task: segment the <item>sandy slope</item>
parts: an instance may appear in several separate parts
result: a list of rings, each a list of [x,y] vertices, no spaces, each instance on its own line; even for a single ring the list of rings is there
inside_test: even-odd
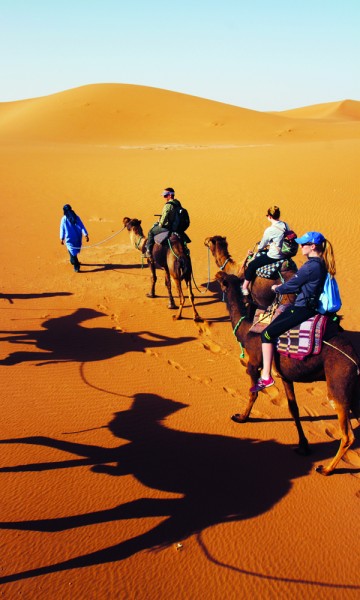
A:
[[[312,470],[335,454],[339,429],[323,383],[296,385],[305,430],[315,453],[306,459],[291,452],[297,439],[280,383],[258,398],[251,422],[239,427],[228,417],[244,405],[249,384],[226,313],[213,281],[206,292],[209,267],[204,238],[214,234],[227,235],[232,256],[240,260],[266,227],[265,210],[273,203],[279,204],[286,219],[299,234],[311,229],[320,230],[334,243],[343,303],[344,325],[359,350],[357,289],[360,275],[356,251],[359,234],[359,102],[345,101],[270,115],[151,88],[100,85],[80,88],[44,98],[0,105],[0,152],[3,259],[1,263],[1,369],[3,392],[0,478],[2,576],[1,597],[62,598],[210,598],[358,598],[360,582],[356,561],[356,541],[359,535],[360,463],[359,437],[335,476],[325,480]],[[124,231],[104,244],[95,245],[122,229],[122,217],[141,217],[146,232],[162,207],[161,190],[171,184],[191,215],[190,233],[198,309],[206,323],[194,325],[189,306],[176,324],[168,310],[163,277],[159,272],[157,300],[148,300],[149,275]],[[81,251],[82,273],[74,274],[57,236],[63,203],[70,202],[89,228],[91,248]],[[216,265],[210,264],[211,279]]]

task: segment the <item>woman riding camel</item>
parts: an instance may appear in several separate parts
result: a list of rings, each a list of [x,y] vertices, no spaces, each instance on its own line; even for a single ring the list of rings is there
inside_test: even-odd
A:
[[[303,256],[307,257],[307,261],[291,279],[280,285],[273,285],[272,289],[275,293],[284,294],[297,294],[295,302],[289,306],[265,328],[261,335],[262,346],[263,364],[261,375],[256,384],[249,391],[257,392],[269,387],[275,383],[271,375],[271,369],[274,352],[274,345],[278,337],[285,332],[305,321],[316,314],[318,302],[323,289],[327,273],[334,277],[336,270],[333,249],[331,244],[320,232],[307,232],[301,237],[295,239],[301,248]]]
[[[248,287],[250,283],[255,277],[256,271],[259,267],[277,262],[279,259],[283,258],[281,251],[281,247],[285,232],[289,229],[288,224],[280,220],[280,210],[278,206],[273,206],[268,209],[266,216],[270,222],[270,225],[264,232],[262,239],[258,245],[258,251],[260,251],[269,245],[269,249],[253,259],[249,263],[245,270],[245,279],[242,286],[242,291],[243,295],[248,295],[249,293]],[[253,255],[253,252],[249,251],[249,255]]]

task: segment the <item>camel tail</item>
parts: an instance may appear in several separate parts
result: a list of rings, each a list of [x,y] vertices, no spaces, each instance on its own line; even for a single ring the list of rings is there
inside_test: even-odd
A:
[[[180,256],[177,261],[177,267],[179,276],[181,280],[185,280],[187,282],[189,281],[191,274],[191,266],[190,262],[186,256]]]

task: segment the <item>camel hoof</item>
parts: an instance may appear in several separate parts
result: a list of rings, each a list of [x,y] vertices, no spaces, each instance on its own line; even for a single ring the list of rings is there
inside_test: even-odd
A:
[[[231,416],[231,420],[237,423],[245,423],[247,420],[249,418],[241,414],[237,413]]]
[[[155,298],[156,296],[157,295],[152,293],[148,293],[147,292],[146,297],[151,298]]]
[[[205,321],[198,315],[197,314],[194,318],[194,322],[199,322],[203,323]]]
[[[320,466],[315,467],[315,471],[320,474],[324,476],[328,476],[331,472],[330,472],[322,465],[318,465]]]
[[[167,308],[171,310],[177,310],[178,307],[174,304],[168,304],[168,307]]]

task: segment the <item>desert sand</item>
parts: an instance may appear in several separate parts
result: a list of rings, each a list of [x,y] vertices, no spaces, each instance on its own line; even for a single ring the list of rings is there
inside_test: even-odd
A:
[[[249,382],[215,278],[216,268],[203,243],[207,236],[226,235],[232,256],[240,262],[268,225],[264,215],[269,205],[279,204],[284,218],[298,234],[318,229],[334,244],[344,326],[360,354],[359,260],[360,102],[349,100],[275,113],[262,113],[159,89],[125,85],[93,85],[30,100],[0,104],[1,235],[2,247],[0,300],[2,408],[0,480],[1,532],[0,596],[9,599],[203,599],[284,598],[359,599],[360,469],[359,429],[353,419],[356,441],[332,477],[322,477],[313,470],[334,455],[340,438],[336,415],[327,401],[325,382],[295,385],[304,429],[314,452],[307,458],[293,452],[297,439],[280,380],[257,399],[250,422],[239,426],[229,418],[245,406]],[[164,205],[160,193],[170,185],[191,216],[190,234],[197,309],[205,322],[194,324],[188,300],[181,321],[173,322],[162,273],[158,271],[157,298],[149,300],[150,274],[122,227],[122,217],[139,218],[147,232]],[[70,203],[89,229],[90,241],[80,253],[81,273],[74,272],[58,236],[63,204]]]

